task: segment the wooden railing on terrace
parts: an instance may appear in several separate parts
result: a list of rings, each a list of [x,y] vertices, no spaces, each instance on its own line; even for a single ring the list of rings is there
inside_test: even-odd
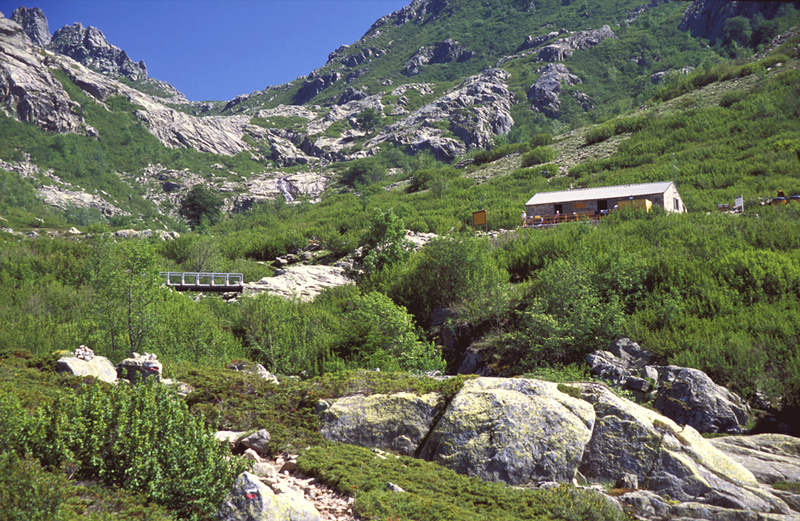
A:
[[[553,225],[570,222],[591,221],[598,221],[610,214],[610,210],[596,212],[576,212],[568,214],[556,214],[530,217],[526,219],[524,226],[529,227],[544,226]]]

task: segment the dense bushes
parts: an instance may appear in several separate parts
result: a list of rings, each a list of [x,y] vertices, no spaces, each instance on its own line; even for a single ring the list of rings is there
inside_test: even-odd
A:
[[[554,160],[556,156],[556,152],[552,148],[545,146],[537,146],[527,153],[523,155],[521,165],[524,168],[544,163],[547,163]]]
[[[202,419],[193,417],[184,403],[176,397],[174,391],[160,384],[151,382],[133,386],[122,385],[108,389],[95,385],[88,386],[76,395],[62,395],[55,403],[45,406],[31,416],[9,394],[0,395],[0,406],[3,436],[0,440],[3,452],[18,454],[28,451],[47,467],[68,469],[70,473],[86,479],[97,479],[133,491],[145,493],[155,502],[168,507],[188,519],[206,519],[215,512],[236,475],[244,469],[243,461],[227,459],[228,449],[214,438],[213,431],[203,425]],[[23,464],[33,472],[39,467],[24,459]]]
[[[794,253],[800,241],[797,225],[800,209],[796,205],[772,209],[760,209],[761,217],[719,215],[614,215],[596,228],[576,225],[549,230],[535,230],[507,243],[497,253],[500,264],[525,282],[525,302],[498,340],[499,364],[512,374],[527,371],[539,365],[577,363],[591,350],[603,348],[615,336],[626,334],[671,363],[699,368],[716,380],[749,397],[758,389],[790,405],[800,394],[800,345],[794,332],[800,299],[800,263]]]

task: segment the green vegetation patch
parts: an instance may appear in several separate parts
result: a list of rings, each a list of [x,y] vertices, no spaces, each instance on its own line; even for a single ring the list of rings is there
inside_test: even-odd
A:
[[[298,457],[298,466],[302,472],[316,477],[341,493],[355,497],[354,514],[365,519],[413,519],[423,521],[444,520],[512,520],[525,519],[548,520],[564,519],[575,520],[619,520],[623,515],[599,493],[580,490],[567,485],[547,490],[522,490],[499,483],[491,483],[460,475],[437,464],[407,457],[381,457],[366,449],[343,444],[330,444],[325,447],[313,448]],[[399,493],[387,489],[387,481],[397,485],[405,491]]]
[[[246,430],[265,427],[271,435],[270,448],[274,453],[300,450],[310,445],[318,445],[325,442],[319,433],[320,425],[315,409],[320,399],[331,399],[358,394],[388,394],[401,391],[422,394],[438,392],[450,400],[471,376],[461,376],[443,381],[431,378],[413,376],[406,373],[392,373],[365,370],[330,373],[317,378],[302,381],[295,378],[281,377],[280,385],[265,381],[254,374],[226,369],[186,368],[178,370],[176,377],[192,386],[196,390],[187,396],[186,401],[194,412],[203,414],[208,423],[221,430]]]

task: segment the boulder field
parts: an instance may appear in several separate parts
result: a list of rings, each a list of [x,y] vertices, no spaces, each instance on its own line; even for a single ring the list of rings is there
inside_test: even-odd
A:
[[[605,384],[593,383],[558,384],[531,379],[480,377],[468,381],[449,402],[435,392],[421,396],[410,393],[358,395],[320,404],[318,410],[322,423],[322,434],[329,440],[389,450],[434,461],[457,472],[482,479],[526,487],[550,486],[555,481],[583,486],[598,484],[618,490],[620,504],[637,516],[646,518],[743,519],[800,519],[796,494],[779,492],[766,485],[792,475],[792,469],[800,468],[800,452],[793,451],[792,437],[732,437],[711,441],[703,438],[693,426],[680,424],[659,413],[614,394]],[[758,455],[769,448],[769,464]]]

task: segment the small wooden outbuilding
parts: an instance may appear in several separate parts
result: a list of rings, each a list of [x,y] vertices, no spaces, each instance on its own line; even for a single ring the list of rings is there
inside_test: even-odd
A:
[[[667,212],[678,213],[686,212],[686,208],[673,181],[612,186],[537,193],[526,203],[526,214],[528,221],[537,217],[582,215],[588,216],[605,214],[614,209],[629,206],[647,208],[656,205],[663,207]]]

